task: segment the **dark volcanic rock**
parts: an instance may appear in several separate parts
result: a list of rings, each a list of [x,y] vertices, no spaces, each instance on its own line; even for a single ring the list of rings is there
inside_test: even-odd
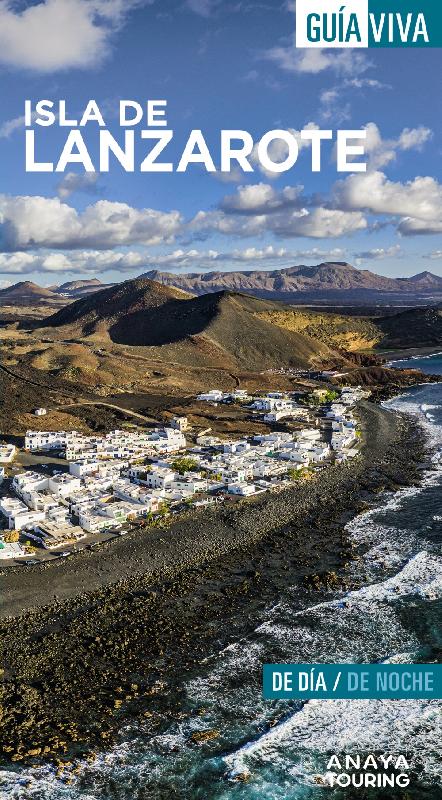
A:
[[[417,467],[423,458],[423,438],[413,422],[365,402],[360,410],[365,440],[363,455],[348,465],[327,468],[312,481],[278,494],[270,494],[234,507],[192,515],[175,524],[131,535],[93,553],[85,552],[56,566],[4,573],[0,579],[3,604],[0,631],[3,647],[4,683],[2,741],[5,758],[15,761],[67,757],[107,744],[126,718],[139,714],[158,730],[164,713],[180,713],[183,681],[211,649],[254,627],[263,607],[288,584],[304,591],[322,592],[345,585],[345,564],[354,554],[343,527],[350,514],[375,493],[417,480]],[[87,592],[78,592],[79,585],[87,585]]]

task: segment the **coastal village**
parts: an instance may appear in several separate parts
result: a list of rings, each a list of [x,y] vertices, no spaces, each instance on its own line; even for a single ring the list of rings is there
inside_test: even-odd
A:
[[[217,437],[211,430],[195,431],[184,416],[175,416],[168,423],[151,429],[115,430],[104,435],[87,435],[74,431],[26,431],[24,452],[34,454],[55,454],[66,462],[63,471],[41,462],[41,469],[17,471],[9,478],[7,491],[1,491],[0,510],[3,524],[0,533],[0,560],[27,559],[42,550],[64,558],[73,552],[66,547],[94,546],[99,535],[122,536],[132,527],[149,527],[165,516],[196,508],[253,497],[263,492],[280,491],[294,482],[311,478],[315,471],[333,463],[341,463],[358,455],[359,433],[354,411],[356,404],[368,394],[360,388],[345,387],[338,391],[317,389],[308,394],[273,392],[250,395],[244,388],[226,392],[211,390],[198,396],[195,401],[216,407],[237,404],[248,411],[251,420],[258,420],[268,426],[268,432],[233,440]],[[4,482],[18,451],[14,444],[1,444],[0,449],[0,481]],[[35,409],[36,416],[45,416],[46,409]]]

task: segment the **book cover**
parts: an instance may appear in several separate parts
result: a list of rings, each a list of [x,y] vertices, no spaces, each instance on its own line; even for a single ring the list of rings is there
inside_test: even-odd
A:
[[[441,796],[442,398],[442,292],[441,85],[442,10],[429,0],[0,0],[1,161],[0,236],[0,800],[436,800]]]

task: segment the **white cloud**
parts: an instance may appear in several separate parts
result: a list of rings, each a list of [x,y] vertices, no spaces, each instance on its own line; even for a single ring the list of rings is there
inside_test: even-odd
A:
[[[436,250],[429,254],[429,256],[425,256],[433,260],[435,260],[442,259],[442,250]]]
[[[367,229],[367,222],[362,213],[358,212],[347,212],[335,209],[330,209],[319,207],[311,210],[303,209],[303,213],[299,214],[293,212],[288,214],[276,215],[274,222],[270,222],[270,229],[277,235],[289,237],[330,238],[336,238]]]
[[[248,269],[259,263],[261,268],[276,266],[281,267],[295,263],[300,259],[308,261],[318,261],[326,259],[342,259],[346,256],[346,252],[343,248],[323,249],[314,248],[307,250],[290,250],[284,247],[275,247],[270,245],[265,247],[259,248],[253,246],[242,249],[235,249],[229,252],[189,250],[179,250],[160,256],[150,255],[143,260],[147,265],[165,269],[175,270],[184,269],[212,269],[217,266],[236,268],[246,265]]]
[[[72,68],[87,68],[101,63],[108,55],[112,36],[123,23],[128,13],[137,5],[152,0],[47,0],[29,6],[20,12],[16,8],[16,4],[11,0],[0,0],[0,63],[12,67],[40,72],[50,72]]]
[[[244,179],[244,172],[238,167],[233,167],[227,172],[223,172],[219,170],[210,174],[213,178],[221,183],[241,183]]]
[[[67,253],[55,252],[33,253],[20,251],[12,254],[0,254],[0,274],[23,275],[38,272],[54,276],[58,274],[75,274],[96,275],[111,271],[139,274],[150,269],[157,269],[177,271],[182,269],[203,270],[213,269],[217,267],[230,268],[259,265],[265,267],[290,265],[301,259],[312,261],[344,259],[346,251],[340,248],[325,250],[317,249],[292,251],[285,248],[278,248],[269,246],[261,248],[251,247],[243,249],[235,249],[230,252],[220,252],[216,250],[177,249],[168,253],[157,255],[138,251],[120,252],[105,252],[90,250]],[[1,280],[0,285],[10,285],[11,280]]]
[[[283,163],[289,154],[289,148],[287,142],[282,139],[274,139],[268,147],[268,154],[270,159],[275,163]],[[258,155],[258,144],[255,144],[250,157],[250,161],[257,166],[262,173],[270,180],[276,179],[280,177],[281,173],[270,170],[264,167],[261,162]],[[307,139],[301,139],[301,131],[291,128],[286,131],[293,136],[297,143],[299,152],[305,149],[311,148],[311,141]],[[304,130],[319,130],[319,126],[313,122],[309,122],[304,126]]]
[[[399,138],[398,143],[399,148],[403,150],[408,150],[413,149],[421,151],[424,145],[432,138],[433,134],[431,130],[423,126],[413,129],[405,128],[402,132]]]
[[[392,89],[391,85],[383,83],[375,79],[365,78],[344,78],[341,82],[323,91],[320,96],[320,118],[326,121],[333,120],[338,126],[351,117],[351,107],[349,103],[344,103],[341,97],[355,90],[359,92],[365,89]]]
[[[368,174],[352,175],[343,181],[337,183],[334,190],[335,202],[345,210],[362,210],[377,214],[399,217],[398,226],[399,232],[405,235],[442,232],[442,187],[433,177],[418,177],[405,183],[389,181],[384,173],[377,171]]]
[[[370,122],[365,127],[367,135],[365,145],[365,152],[369,155],[368,164],[369,168],[376,170],[385,166],[396,159],[398,151],[403,151],[414,150],[421,151],[423,147],[433,136],[431,129],[421,126],[412,129],[406,128],[402,132],[397,139],[382,139],[381,133],[376,123]]]
[[[288,187],[278,190],[268,184],[261,183],[253,185],[239,186],[234,194],[225,196],[219,204],[218,210],[206,212],[202,211],[197,214],[190,226],[193,231],[202,234],[212,231],[228,235],[247,237],[269,232],[279,237],[291,237],[332,238],[366,229],[367,223],[362,213],[323,207],[311,207],[308,199],[302,196],[303,186]]]
[[[268,184],[260,183],[261,184],[239,186],[235,194],[224,197],[220,205],[221,209],[229,213],[262,214],[274,212],[282,208],[295,207],[300,207],[299,199],[304,187],[300,185],[295,187],[286,187],[280,191],[276,191],[273,187]]]
[[[354,256],[357,262],[368,260],[381,260],[400,257],[402,253],[402,249],[400,245],[394,245],[388,248],[374,248],[354,254]]]
[[[151,209],[136,209],[126,204],[101,200],[87,207],[82,213],[57,198],[47,198],[36,196],[11,197],[3,194],[0,198],[0,243],[2,251],[12,251],[37,247],[77,249],[81,247],[94,247],[98,249],[108,249],[120,245],[142,244],[153,245],[171,241],[182,230],[183,222],[179,211],[163,212]]]
[[[362,213],[322,208],[300,208],[296,210],[288,208],[280,211],[268,213],[260,213],[248,215],[242,214],[228,214],[221,210],[209,212],[199,212],[189,226],[196,235],[206,235],[210,233],[218,233],[231,236],[245,237],[258,236],[265,233],[271,233],[278,237],[289,238],[297,237],[322,238],[333,238],[367,229],[367,223]]]
[[[442,233],[442,215],[441,213],[438,219],[430,220],[425,220],[414,217],[406,217],[400,220],[398,226],[398,231],[404,236],[408,236],[434,234]]]
[[[186,0],[186,4],[187,8],[195,13],[200,16],[207,18],[209,17],[214,9],[218,4],[218,0]]]
[[[12,135],[18,130],[25,130],[25,119],[24,115],[6,121],[0,124],[0,138],[8,138]],[[37,116],[34,111],[31,116],[34,120]]]
[[[313,48],[309,49],[297,49],[293,43],[287,47],[279,46],[271,48],[264,53],[263,57],[277,65],[282,71],[298,74],[317,74],[329,70],[342,75],[354,76],[364,73],[371,65],[364,54],[354,49],[342,50],[338,51],[333,49],[326,50]]]
[[[144,267],[145,260],[139,252],[123,252],[79,251],[67,254],[60,252],[50,252],[32,253],[20,251],[14,253],[0,254],[0,273],[9,274],[28,274],[34,272],[50,273],[97,274],[114,269],[124,271],[140,269]]]
[[[99,190],[97,186],[97,182],[99,177],[99,173],[79,173],[67,172],[57,186],[57,194],[62,200],[69,198],[74,192],[82,192],[88,194],[99,194]]]
[[[335,186],[335,196],[338,202],[346,209],[358,209],[377,214],[387,215],[400,218],[396,222],[398,231],[405,236],[438,233],[442,232],[442,186],[432,177],[418,177],[406,183],[395,182],[389,181],[381,171],[361,176],[352,176]]]

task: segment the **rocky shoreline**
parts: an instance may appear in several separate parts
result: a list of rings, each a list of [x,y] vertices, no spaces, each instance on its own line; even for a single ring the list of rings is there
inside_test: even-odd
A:
[[[1,738],[5,762],[38,762],[43,759],[65,761],[107,746],[126,719],[138,716],[158,731],[166,716],[179,715],[183,681],[204,657],[254,625],[263,607],[274,599],[283,586],[298,586],[300,592],[320,592],[326,587],[349,586],[345,566],[355,554],[343,528],[349,517],[366,507],[377,493],[417,483],[425,452],[425,438],[414,421],[370,403],[362,403],[359,410],[364,442],[361,456],[351,463],[322,470],[315,480],[232,508],[206,511],[145,535],[137,534],[104,547],[98,554],[84,553],[63,564],[22,571],[15,570],[0,577],[2,604],[3,717]]]

